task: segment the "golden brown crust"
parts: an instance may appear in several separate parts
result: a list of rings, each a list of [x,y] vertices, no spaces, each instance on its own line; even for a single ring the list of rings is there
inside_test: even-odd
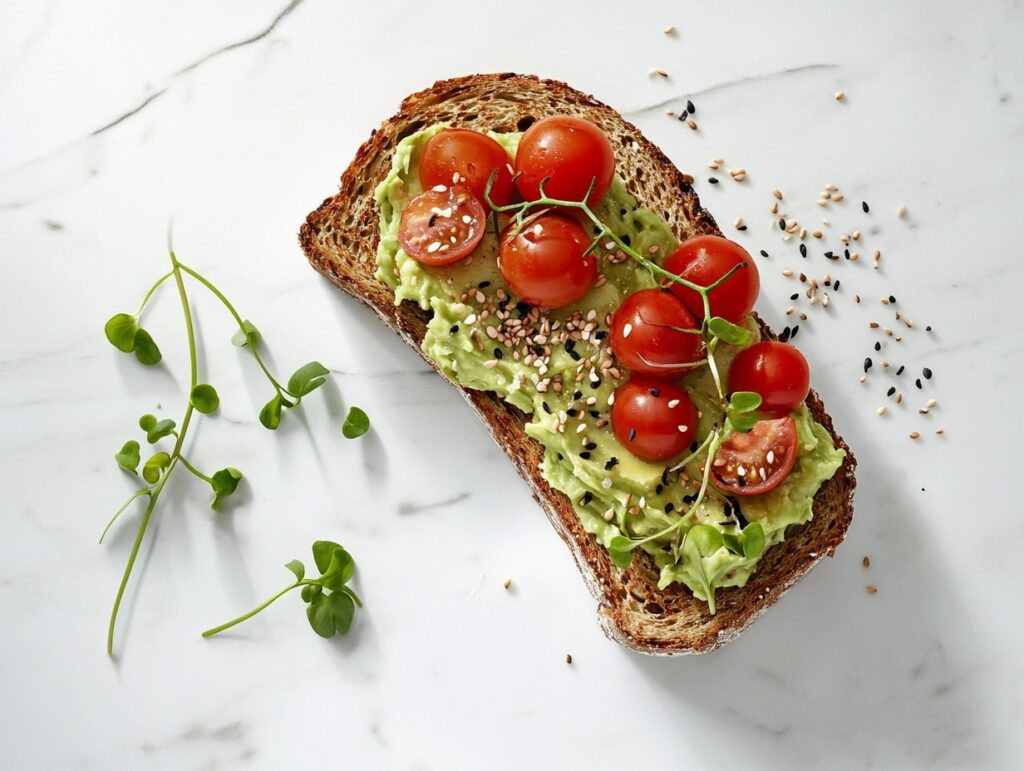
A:
[[[399,113],[382,124],[361,147],[341,178],[339,191],[308,216],[299,233],[300,245],[314,268],[368,307],[420,353],[428,314],[409,302],[396,307],[391,289],[375,278],[375,257],[379,236],[379,214],[373,198],[373,189],[389,172],[393,148],[406,136],[439,120],[478,130],[521,131],[536,119],[551,114],[579,114],[606,131],[615,149],[617,169],[640,204],[655,210],[668,222],[680,240],[699,234],[721,234],[711,216],[702,208],[689,182],[659,150],[614,110],[560,82],[507,73],[469,76],[440,82],[403,100]],[[524,434],[525,415],[493,394],[459,388],[533,490],[533,495],[567,545],[599,605],[599,617],[606,635],[628,647],[649,654],[705,653],[734,638],[825,555],[831,555],[844,538],[852,517],[855,458],[836,431],[817,394],[813,390],[806,401],[813,417],[825,427],[848,456],[834,477],[822,486],[814,500],[814,518],[807,525],[791,528],[784,543],[768,550],[746,587],[723,589],[716,594],[718,613],[713,616],[686,588],[676,585],[659,591],[655,566],[645,554],[624,571],[612,566],[607,551],[585,532],[568,498],[548,484],[540,470],[544,446]],[[765,337],[775,337],[771,330],[758,318]]]

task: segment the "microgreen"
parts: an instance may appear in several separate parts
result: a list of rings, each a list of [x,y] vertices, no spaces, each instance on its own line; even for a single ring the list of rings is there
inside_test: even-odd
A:
[[[357,438],[365,434],[370,429],[370,424],[368,416],[362,409],[353,406],[349,410],[342,427],[342,432],[345,437],[349,439]]]
[[[705,357],[692,366],[707,365],[726,419],[724,426],[715,425],[695,451],[671,470],[679,470],[703,454],[701,486],[686,511],[680,511],[678,519],[661,531],[639,538],[633,538],[621,532],[609,541],[608,550],[613,564],[624,569],[629,567],[634,549],[680,532],[685,524],[691,525],[684,533],[680,551],[683,560],[695,563],[712,615],[715,611],[713,584],[705,574],[701,560],[725,546],[750,559],[758,558],[764,547],[764,534],[759,525],[751,524],[739,534],[726,535],[710,525],[695,524],[693,520],[707,493],[710,476],[716,453],[731,431],[745,432],[752,429],[759,419],[760,395],[750,392],[733,393],[727,401],[715,356],[719,344],[742,346],[749,343],[752,336],[748,330],[711,313],[710,293],[747,265],[743,262],[737,264],[708,286],[699,285],[667,270],[635,249],[615,233],[596,215],[587,202],[596,178],[580,202],[553,198],[545,193],[546,179],[539,184],[539,197],[535,200],[496,206],[489,195],[497,175],[493,172],[484,191],[484,197],[494,215],[504,214],[511,217],[516,230],[523,228],[538,213],[550,208],[577,209],[593,224],[593,239],[585,251],[584,256],[596,251],[602,243],[610,241],[619,250],[647,270],[656,281],[679,284],[699,293],[703,307],[703,317],[698,332],[704,343]]]
[[[247,348],[274,389],[274,396],[259,414],[261,424],[273,429],[280,425],[282,409],[296,407],[302,398],[324,384],[329,371],[318,362],[312,362],[297,369],[284,387],[269,371],[258,350],[262,337],[252,322],[242,319],[225,295],[201,274],[184,264],[170,251],[171,269],[151,286],[135,314],[117,313],[105,323],[104,332],[109,342],[122,353],[133,353],[142,364],[153,365],[161,361],[161,354],[151,334],[139,325],[139,319],[156,290],[171,277],[177,288],[188,342],[189,364],[188,400],[180,422],[150,414],[141,415],[138,424],[150,445],[173,436],[173,449],[154,447],[155,452],[142,464],[141,477],[145,485],[136,489],[115,513],[104,530],[100,540],[136,499],[148,498],[114,601],[107,632],[107,652],[112,655],[116,619],[131,574],[150,521],[165,485],[179,465],[209,486],[213,494],[211,509],[219,510],[223,500],[236,492],[243,478],[239,470],[229,466],[208,475],[186,458],[182,450],[194,413],[211,414],[219,409],[220,397],[213,385],[198,381],[197,345],[185,278],[191,277],[211,292],[227,309],[238,326],[232,343]],[[328,617],[333,625],[331,633],[348,630],[353,610],[345,604],[359,601],[343,583],[351,577],[351,558],[348,554],[338,555],[332,550],[313,595],[307,600],[316,610],[318,632],[326,632]],[[114,456],[119,468],[138,474],[141,460],[139,441],[129,439]],[[330,586],[333,593],[319,600],[323,586]]]
[[[301,587],[300,596],[307,605],[306,613],[309,624],[316,634],[329,639],[336,634],[344,635],[350,630],[356,606],[363,607],[360,598],[347,584],[355,573],[355,563],[349,552],[333,541],[315,541],[312,546],[314,562],[320,574],[318,578],[307,578],[304,564],[299,560],[292,560],[284,565],[294,576],[295,580],[254,609],[230,621],[202,632],[204,638],[210,637],[247,620],[263,610],[289,591]]]

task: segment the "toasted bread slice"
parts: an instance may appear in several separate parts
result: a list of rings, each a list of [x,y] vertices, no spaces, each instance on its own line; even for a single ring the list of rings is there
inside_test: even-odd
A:
[[[375,257],[379,239],[379,213],[373,197],[375,186],[388,174],[396,144],[409,135],[438,121],[483,131],[523,131],[538,118],[554,114],[574,114],[591,121],[605,131],[615,148],[617,170],[640,205],[654,210],[665,219],[680,240],[701,234],[721,234],[713,218],[701,206],[688,177],[679,172],[659,149],[611,108],[561,82],[507,73],[469,76],[440,82],[405,99],[398,114],[383,123],[360,148],[341,178],[339,192],[310,214],[300,230],[299,243],[314,268],[369,308],[419,352],[429,315],[411,302],[396,307],[392,290],[375,277]],[[613,566],[605,549],[584,529],[567,497],[549,485],[540,470],[544,447],[523,431],[528,417],[492,393],[459,388],[507,454],[568,547],[599,606],[599,620],[607,636],[638,652],[663,655],[707,652],[733,639],[825,555],[831,555],[844,538],[852,517],[855,461],[814,390],[806,400],[812,416],[830,432],[837,446],[846,451],[846,459],[835,475],[820,488],[813,502],[814,516],[808,524],[790,529],[784,542],[768,550],[745,587],[719,589],[715,616],[683,586],[657,589],[658,572],[647,554],[639,554],[626,571]],[[775,334],[758,318],[765,338]]]

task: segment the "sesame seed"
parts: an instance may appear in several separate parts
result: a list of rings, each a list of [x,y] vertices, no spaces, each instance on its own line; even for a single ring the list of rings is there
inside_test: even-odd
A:
[[[834,96],[835,100],[838,101],[842,101],[845,97],[845,92],[843,91],[837,91]]]
[[[735,181],[742,181],[746,178],[747,174],[746,170],[743,168],[739,168],[728,171]]]
[[[718,179],[712,176],[708,178],[708,182],[711,184],[718,184]]]
[[[941,435],[944,434],[944,429],[942,428],[938,428],[940,429],[936,429],[935,432],[937,435]]]
[[[862,560],[862,565],[866,568],[870,567],[870,558],[866,555],[865,555]]]
[[[896,211],[897,216],[901,218],[904,217],[907,211],[907,207],[901,204]]]
[[[880,406],[881,407],[878,407],[876,413],[880,416],[886,414],[887,408],[884,406]]]
[[[785,269],[782,271],[782,275],[786,277],[791,277],[793,274],[793,270],[789,269]]]
[[[668,25],[663,31],[664,34],[669,35],[674,34],[675,30],[676,29],[674,25]]]
[[[692,119],[690,119],[686,121],[688,127],[692,130],[697,130],[698,127],[696,122]]]
[[[878,590],[877,589],[876,587],[872,585],[867,585],[865,589],[867,593],[872,595],[876,594]]]
[[[669,78],[668,72],[664,70],[659,68],[651,68],[650,74],[654,75],[658,75],[660,77],[665,78]]]
[[[937,400],[933,398],[934,399],[929,399],[926,406],[929,408],[933,408],[937,406]]]
[[[673,399],[668,402],[668,406],[669,408],[673,408],[677,407],[681,400],[677,399]]]
[[[566,663],[571,665],[573,661],[573,657],[570,653],[566,653],[565,659]]]
[[[922,373],[924,375],[925,379],[931,379],[933,374],[931,369],[927,367],[923,368]]]
[[[773,196],[778,200],[782,200],[783,199],[783,195],[779,189],[774,189],[772,192]]]
[[[605,521],[610,522],[614,517],[614,508],[610,508],[604,512],[603,517]]]
[[[693,101],[688,99],[687,104],[687,111],[691,114],[695,114],[696,110]],[[722,160],[718,162],[723,162]]]
[[[862,201],[862,209],[864,213],[868,213],[870,211],[870,207],[866,201]]]
[[[507,578],[503,583],[503,588],[507,590],[510,588],[512,582],[511,578]]]
[[[623,337],[628,338],[631,333],[633,328],[631,323],[625,323],[623,330]]]
[[[909,437],[912,439],[918,439],[920,436],[919,432],[915,431],[911,431],[913,432],[910,432]]]

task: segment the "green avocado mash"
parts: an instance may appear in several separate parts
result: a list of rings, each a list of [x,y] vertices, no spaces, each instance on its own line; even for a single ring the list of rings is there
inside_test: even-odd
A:
[[[601,276],[597,286],[578,304],[543,313],[511,297],[496,263],[497,241],[492,227],[471,256],[449,267],[424,266],[409,257],[399,246],[398,233],[402,209],[421,189],[416,168],[424,142],[443,128],[439,123],[405,138],[396,149],[391,171],[374,192],[381,215],[377,276],[395,291],[396,305],[407,299],[432,312],[422,350],[448,378],[465,387],[492,391],[532,417],[525,430],[546,447],[542,471],[550,484],[568,496],[587,531],[607,547],[614,536],[640,537],[662,531],[687,511],[700,483],[700,459],[695,459],[681,472],[636,458],[616,440],[608,421],[609,398],[626,377],[610,353],[606,334],[610,315],[630,292],[657,285],[651,275],[622,252],[599,249]],[[841,465],[844,455],[802,404],[793,414],[799,437],[798,457],[791,475],[771,492],[741,499],[742,517],[761,523],[767,547],[783,541],[787,526],[810,520],[813,494]],[[744,585],[759,560],[738,555],[724,547],[707,556],[683,546],[684,528],[643,546],[660,569],[659,588],[679,581],[713,607],[714,588]],[[678,245],[670,229],[656,213],[638,207],[618,175],[595,213],[631,246],[658,262]],[[701,415],[696,439],[701,442],[724,417],[707,367],[695,370],[682,381]],[[709,524],[723,533],[737,533],[741,522],[722,496],[707,494],[696,511],[691,524]],[[724,379],[738,348],[721,345],[715,359]],[[491,134],[513,157],[521,134]],[[757,327],[749,317],[744,324],[757,339]]]

